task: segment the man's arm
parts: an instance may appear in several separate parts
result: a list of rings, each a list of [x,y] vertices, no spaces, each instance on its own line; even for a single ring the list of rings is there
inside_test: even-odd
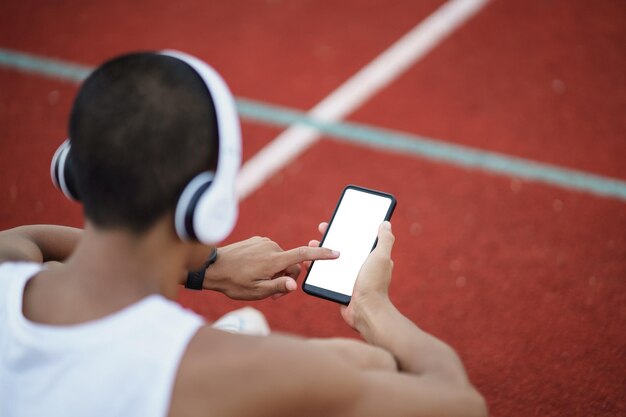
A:
[[[452,349],[442,342],[420,330],[393,307],[387,295],[392,265],[390,257],[393,236],[389,227],[381,227],[378,244],[361,270],[350,305],[342,313],[347,322],[361,332],[366,340],[388,349],[400,366],[400,371],[361,369],[332,351],[295,338],[272,336],[263,338],[221,334],[213,329],[202,329],[192,341],[180,366],[172,400],[171,416],[212,414],[226,416],[363,416],[486,416],[485,401],[469,382],[460,361]]]
[[[274,242],[267,238],[256,237],[218,249],[219,261],[207,269],[203,288],[222,292],[234,299],[256,300],[272,296],[275,298],[293,291],[297,288],[296,280],[300,272],[300,262],[321,259],[335,259],[338,255],[327,249],[302,247],[284,251]],[[76,246],[84,230],[70,227],[53,225],[26,225],[0,232],[0,261],[61,262],[68,258]],[[187,277],[183,276],[180,282],[184,283]]]
[[[307,343],[321,348],[336,355],[338,359],[356,368],[361,369],[397,371],[398,366],[393,355],[387,351],[388,350],[353,339],[341,338],[313,338],[311,339],[306,339]]]
[[[446,379],[432,378],[428,371],[419,375],[388,370],[361,369],[332,351],[297,338],[277,335],[259,337],[230,334],[205,327],[194,337],[180,365],[171,400],[170,417],[212,415],[245,417],[318,416],[337,417],[422,416],[426,417],[485,416],[486,412],[482,397],[468,384],[457,384]]]
[[[397,310],[388,297],[388,289],[391,279],[393,264],[391,255],[394,239],[389,222],[384,222],[379,231],[379,243],[364,264],[354,289],[351,303],[347,308],[343,307],[341,311],[346,322],[360,333],[367,342],[385,349],[393,353],[397,360],[401,370],[418,375],[427,374],[432,377],[439,377],[456,381],[460,384],[468,383],[463,365],[453,349],[446,344],[420,329]]]
[[[27,226],[22,226],[0,232],[0,262],[9,261],[23,261],[38,262],[63,261],[70,255],[76,246],[82,234],[82,230],[70,227],[50,225],[31,225]]]

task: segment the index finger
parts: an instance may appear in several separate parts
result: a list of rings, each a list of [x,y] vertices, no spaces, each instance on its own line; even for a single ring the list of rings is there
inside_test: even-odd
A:
[[[378,235],[378,241],[375,250],[376,251],[390,258],[391,257],[391,253],[395,239],[391,229],[391,225],[389,221],[385,221],[379,226]]]
[[[278,254],[280,261],[285,267],[307,261],[335,259],[339,257],[339,252],[323,247],[317,247],[301,246]]]

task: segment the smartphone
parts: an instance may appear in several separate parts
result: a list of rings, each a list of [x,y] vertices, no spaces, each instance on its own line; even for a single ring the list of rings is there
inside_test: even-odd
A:
[[[349,184],[343,191],[326,231],[321,241],[320,246],[340,251],[339,259],[314,261],[311,266],[304,280],[303,289],[305,293],[343,304],[349,304],[358,273],[369,254],[376,246],[378,230],[381,223],[386,220],[390,220],[396,205],[396,200],[393,195]]]

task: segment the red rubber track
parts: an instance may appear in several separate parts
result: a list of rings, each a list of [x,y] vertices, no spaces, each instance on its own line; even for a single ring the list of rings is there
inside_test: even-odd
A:
[[[316,237],[316,223],[329,217],[344,184],[355,183],[396,193],[400,204],[392,221],[397,238],[394,251],[395,269],[392,296],[398,307],[420,326],[450,343],[462,357],[473,381],[486,396],[493,416],[618,416],[626,414],[626,287],[626,210],[623,202],[426,162],[418,159],[324,140],[283,170],[242,204],[240,221],[230,241],[266,234],[288,249]],[[357,120],[617,177],[625,178],[624,71],[625,9],[620,1],[496,1],[353,116]],[[181,48],[211,61],[225,76],[239,96],[308,109],[431,12],[442,2],[329,0],[325,1],[215,2],[191,6],[194,2],[110,2],[90,5],[77,1],[54,5],[12,1],[0,3],[0,46],[94,65],[115,54],[136,49]],[[0,229],[27,223],[82,224],[79,207],[65,200],[49,183],[48,164],[52,153],[64,137],[66,120],[76,86],[0,69]],[[312,336],[357,336],[342,323],[335,305],[300,294],[253,304],[266,313],[274,329]],[[241,304],[218,294],[181,291],[180,301],[211,319]],[[276,135],[279,129],[244,123],[246,159]]]
[[[221,72],[237,95],[306,109],[314,105],[433,11],[443,0],[411,1],[362,0],[270,1],[247,0],[202,2],[198,1],[144,0],[129,1],[85,2],[80,0],[53,2],[7,0],[0,4],[0,46],[96,65],[112,56],[123,52],[145,49],[179,48],[207,60]]]
[[[364,107],[353,118],[357,120],[464,144],[609,176],[626,179],[626,116],[626,85],[624,80],[626,33],[626,3],[617,1],[571,1],[515,0],[493,2],[467,24],[453,41],[444,43]]]
[[[486,396],[494,416],[618,416],[624,408],[624,383],[625,359],[623,328],[626,323],[626,294],[623,280],[626,275],[626,212],[621,202],[575,194],[545,186],[517,182],[472,171],[466,171],[326,141],[311,150],[243,204],[241,221],[234,238],[244,238],[251,229],[272,237],[286,248],[303,244],[316,233],[313,219],[328,219],[343,185],[351,182],[394,192],[400,201],[393,220],[396,243],[394,251],[395,268],[391,294],[398,307],[422,327],[452,344],[460,353],[473,379]],[[277,329],[317,336],[350,335],[334,306],[302,295],[259,304]],[[191,293],[184,300],[212,315],[227,311]],[[211,300],[220,300],[219,295],[207,296]]]

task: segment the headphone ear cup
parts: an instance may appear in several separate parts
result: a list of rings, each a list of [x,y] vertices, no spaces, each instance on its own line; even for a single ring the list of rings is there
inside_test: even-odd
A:
[[[219,186],[219,181],[210,170],[197,175],[186,187],[180,197],[175,212],[175,228],[180,239],[184,241],[196,241],[208,245],[217,244],[228,236],[234,227],[238,213],[238,201],[234,193],[234,188],[226,185]]]
[[[72,166],[72,161],[71,146],[68,138],[59,148],[58,148],[53,157],[51,163],[51,177],[54,184],[57,188],[61,190],[66,197],[71,200],[78,201],[80,200],[77,192]]]
[[[199,241],[194,223],[198,202],[203,195],[212,183],[215,174],[209,170],[198,175],[191,180],[185,188],[179,198],[175,212],[175,226],[177,234],[182,241]]]
[[[194,217],[194,223],[197,240],[205,244],[211,245],[218,243],[227,237],[232,231],[235,225],[238,215],[238,201],[233,189],[226,189],[229,187],[217,187],[217,180],[211,188],[206,190],[200,197],[195,208]]]

